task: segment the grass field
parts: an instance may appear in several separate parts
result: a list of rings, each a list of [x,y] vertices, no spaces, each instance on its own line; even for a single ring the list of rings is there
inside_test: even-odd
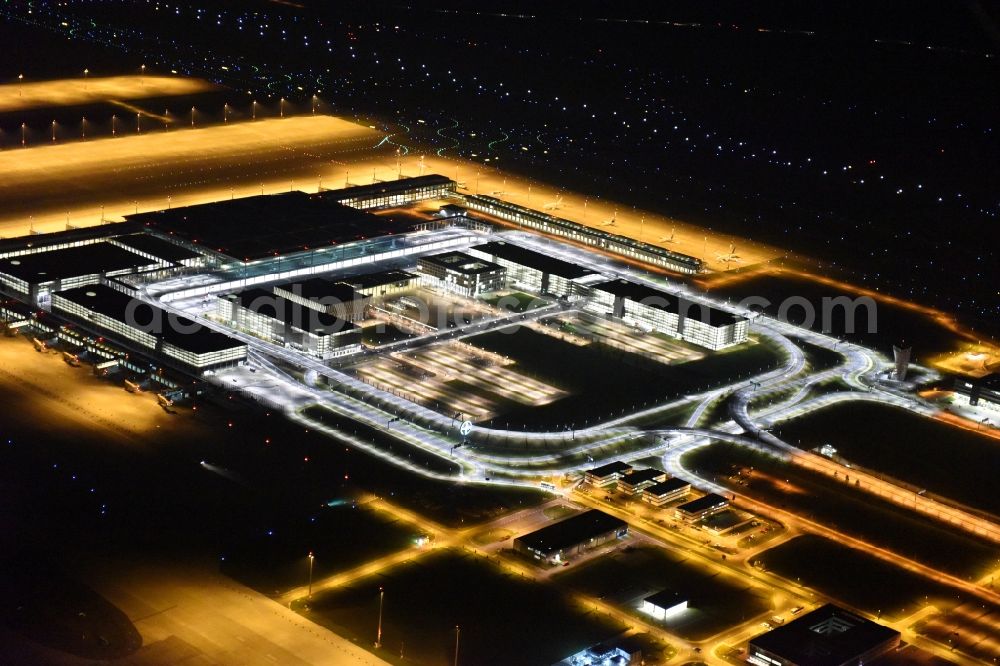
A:
[[[599,344],[577,346],[524,327],[518,327],[513,333],[508,329],[475,336],[467,340],[472,344],[515,360],[523,373],[569,392],[568,396],[543,406],[531,407],[511,404],[491,425],[516,429],[557,426],[573,424],[579,428],[618,416],[643,406],[723,384],[775,367],[779,361],[778,353],[766,344],[754,344],[714,354],[700,360],[671,366],[652,364],[643,357]]]
[[[943,610],[961,602],[956,591],[865,553],[816,535],[802,535],[768,550],[758,556],[757,560],[763,568],[865,612],[895,620],[906,617],[917,611],[926,603],[932,603]]]
[[[708,289],[711,295],[738,300],[752,296],[766,298],[771,304],[765,311],[771,315],[777,314],[784,299],[795,297],[805,298],[811,303],[816,314],[813,330],[830,333],[880,350],[892,356],[892,345],[904,340],[913,345],[914,352],[919,359],[938,352],[951,351],[955,345],[956,337],[953,332],[920,311],[885,301],[876,301],[874,332],[868,332],[869,321],[866,308],[858,307],[855,318],[845,317],[843,308],[834,309],[826,322],[823,321],[823,299],[845,296],[853,300],[859,296],[857,292],[841,287],[829,286],[791,273],[783,274],[762,274]],[[803,324],[804,316],[802,307],[788,307],[788,321],[795,324]],[[855,332],[848,333],[848,325],[853,323]]]
[[[883,473],[978,509],[1000,516],[1000,496],[995,485],[997,471],[1000,467],[1000,443],[995,439],[889,406],[862,403],[854,405],[837,405],[817,411],[780,425],[775,432],[785,440],[807,450],[826,444],[832,444],[844,458],[865,468]]]
[[[963,577],[983,575],[987,569],[1000,563],[1000,550],[994,545],[948,529],[942,524],[829,478],[772,458],[728,444],[715,444],[687,453],[681,462],[686,468],[698,470],[699,475],[713,478],[737,492],[785,509],[941,570]],[[747,486],[738,485],[730,478],[735,466],[741,468],[753,467],[753,474]]]
[[[226,548],[221,568],[224,573],[265,594],[278,595],[292,588],[305,584],[308,579],[308,552],[314,552],[314,577],[318,579],[362,563],[368,560],[413,546],[420,530],[356,506],[348,499],[333,498],[330,503],[307,513],[289,516],[279,515],[257,525],[255,529],[236,539]]]
[[[666,621],[664,626],[677,635],[690,640],[701,640],[770,610],[770,599],[764,590],[751,588],[742,579],[713,571],[677,552],[643,547],[620,551],[591,561],[556,576],[556,580],[570,587],[615,603],[629,612],[640,614],[638,608],[645,597],[665,589],[673,590],[689,601],[689,608],[675,618]]]
[[[379,586],[385,590],[382,640],[384,648],[376,653],[395,664],[402,649],[406,664],[433,665],[450,663],[454,653],[456,625],[460,626],[460,664],[518,664],[548,666],[584,648],[615,636],[626,627],[566,600],[555,588],[503,572],[481,558],[449,550],[415,560],[347,588],[315,595],[309,611],[301,611],[307,617],[363,645],[371,645],[375,639],[379,604]]]

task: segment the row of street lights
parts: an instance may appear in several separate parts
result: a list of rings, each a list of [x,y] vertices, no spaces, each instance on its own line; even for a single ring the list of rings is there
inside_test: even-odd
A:
[[[379,588],[379,607],[378,620],[374,648],[379,650],[382,646],[382,634],[383,620],[384,598],[384,589],[381,585]],[[309,568],[308,599],[312,598],[314,564],[315,556],[311,550],[308,554]],[[458,666],[460,626],[456,624],[455,629],[454,666]]]

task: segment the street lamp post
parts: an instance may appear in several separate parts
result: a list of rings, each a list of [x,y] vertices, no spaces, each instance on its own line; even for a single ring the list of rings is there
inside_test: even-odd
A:
[[[23,74],[19,74],[18,76],[18,80],[19,84],[18,87],[19,93],[19,97],[22,96],[23,90],[22,91],[23,79]]]
[[[454,659],[453,666],[458,666],[459,642],[460,633],[460,629],[459,625],[455,625],[455,644]]]
[[[315,93],[312,97],[312,114],[315,115],[317,107],[318,99],[317,95]]]
[[[51,126],[52,128],[52,141],[55,142],[56,140],[56,122],[54,119]]]
[[[140,113],[136,113],[137,125],[136,124],[137,130],[137,134],[141,133],[141,125],[140,123],[141,115]]]
[[[254,99],[252,102],[252,120],[256,120],[256,109],[257,103]]]
[[[85,115],[83,118],[82,116],[81,129],[81,134],[82,140],[86,138],[85,130],[86,126],[86,120]]]
[[[116,136],[116,123],[117,119],[116,115],[112,114],[112,137]]]
[[[311,550],[308,554],[309,564],[309,574],[308,593],[308,597],[310,600],[312,595],[313,573],[314,560],[315,558],[314,554]]]
[[[382,645],[381,641],[382,635],[382,623],[384,600],[384,588],[380,586],[379,591],[379,611],[376,640],[374,646],[378,650]]]
[[[284,98],[280,98],[279,103],[279,117],[284,117],[283,109],[285,101],[285,99]]]
[[[84,70],[85,84],[85,88],[86,90],[88,86],[87,81],[88,81],[89,69],[85,68]]]
[[[146,67],[143,63],[140,67],[140,85],[144,85],[144,74]]]
[[[228,108],[228,103],[224,103],[224,124],[228,124],[228,112],[229,106]]]
[[[22,142],[22,147],[26,147],[26,123],[22,122],[21,126]]]
[[[191,108],[191,123],[192,129],[195,125],[195,108],[193,105]]]

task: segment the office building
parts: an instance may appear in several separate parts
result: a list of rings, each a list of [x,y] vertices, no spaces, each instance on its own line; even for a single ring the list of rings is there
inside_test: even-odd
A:
[[[665,481],[667,477],[666,473],[660,470],[649,468],[650,469],[635,470],[623,476],[618,480],[617,489],[629,495],[638,495],[646,488],[660,482]]]
[[[280,296],[266,289],[254,288],[219,297],[216,302],[216,315],[222,322],[235,329],[249,333],[268,342],[300,351],[325,360],[350,355],[361,351],[361,329],[353,323],[328,313],[310,308]]]
[[[724,509],[728,506],[728,500],[721,496],[713,493],[710,493],[694,500],[690,501],[675,508],[675,517],[679,518],[687,522],[695,522],[705,518]]]
[[[246,360],[247,345],[207,328],[201,324],[185,317],[169,313],[154,305],[136,299],[104,285],[94,284],[52,293],[52,310],[54,314],[75,322],[96,333],[114,338],[140,351],[189,371],[199,372],[238,364]]]
[[[691,483],[677,477],[673,477],[666,480],[647,487],[643,490],[643,500],[657,507],[661,507],[669,503],[685,497],[691,492]]]
[[[434,279],[434,283],[447,291],[470,297],[474,297],[482,293],[492,292],[504,288],[506,281],[506,269],[499,265],[462,252],[454,251],[421,257],[418,261],[420,271]]]
[[[649,331],[656,331],[711,350],[717,350],[746,342],[748,338],[749,323],[746,318],[714,307],[697,303],[636,283],[623,280],[613,280],[590,285],[592,297],[586,309],[599,314],[612,316]]]
[[[832,604],[827,604],[788,623],[749,640],[747,662],[755,666],[862,666],[868,664],[897,647],[900,642],[900,632],[876,623]]]
[[[584,481],[591,486],[602,488],[613,487],[622,477],[633,469],[631,465],[620,461],[614,461],[585,472]]]
[[[628,536],[628,526],[626,522],[595,509],[586,511],[531,533],[514,539],[514,550],[525,555],[554,564],[564,561],[595,547]]]
[[[569,262],[516,245],[501,241],[496,241],[470,247],[469,253],[498,264],[506,268],[508,281],[512,286],[532,292],[560,297],[569,297],[580,293],[580,285],[595,276],[594,272]]]

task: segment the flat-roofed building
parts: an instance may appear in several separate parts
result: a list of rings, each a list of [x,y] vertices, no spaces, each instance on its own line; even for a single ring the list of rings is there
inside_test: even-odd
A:
[[[515,551],[546,562],[555,563],[565,561],[587,550],[624,537],[628,535],[628,526],[626,522],[598,510],[594,508],[515,539],[514,544]]]
[[[643,599],[640,609],[645,613],[653,617],[658,620],[662,621],[678,614],[687,609],[688,605],[688,600],[675,591],[669,590],[663,590]]]
[[[496,241],[470,247],[469,253],[499,264],[507,269],[508,281],[515,286],[537,293],[548,294],[558,297],[567,297],[575,295],[580,292],[580,284],[596,275],[593,271],[563,260],[523,247],[502,241]]]
[[[104,285],[94,284],[52,293],[52,310],[54,314],[78,323],[95,332],[123,341],[131,346],[189,370],[200,371],[239,364],[247,358],[247,348],[244,343],[212,330],[193,320],[167,312],[157,306],[136,299]]]
[[[378,299],[398,294],[419,286],[422,279],[418,274],[396,269],[392,269],[357,275],[343,276],[340,280],[374,299]]]
[[[618,490],[631,495],[641,494],[644,489],[657,483],[664,481],[667,477],[666,473],[660,470],[652,468],[646,469],[634,470],[620,478],[617,485]]]
[[[979,408],[1000,411],[1000,373],[995,372],[976,378],[956,376],[953,381],[952,387],[956,395],[956,402]]]
[[[134,233],[110,238],[109,242],[134,252],[151,260],[186,266],[195,266],[204,262],[205,256],[178,244],[147,233]]]
[[[691,492],[691,483],[677,477],[673,477],[666,480],[647,487],[643,490],[643,500],[654,506],[661,507],[669,503],[685,497]]]
[[[747,663],[757,666],[861,666],[872,662],[899,646],[901,637],[900,632],[872,621],[832,604],[826,604],[788,623],[749,640]]]
[[[603,488],[615,485],[622,477],[633,469],[631,465],[620,461],[614,461],[586,471],[584,479],[586,483],[593,486]]]
[[[745,342],[748,338],[749,323],[746,318],[715,307],[691,301],[641,284],[623,280],[613,280],[589,285],[592,296],[586,307],[590,311],[615,317],[648,330],[660,332],[696,345],[713,350],[718,350]]]
[[[301,351],[325,360],[361,352],[361,329],[355,324],[331,314],[307,307],[262,288],[252,288],[238,293],[221,296],[216,300],[216,316],[229,326],[249,333],[266,341]]]
[[[345,282],[329,280],[317,277],[307,279],[289,284],[274,287],[274,294],[292,302],[317,311],[326,313],[351,322],[364,318],[366,308],[372,297],[357,290],[351,285]]]
[[[85,244],[10,256],[0,259],[0,282],[7,290],[36,304],[52,292],[100,282],[102,277],[112,277],[155,269],[164,263],[106,241]]]
[[[469,297],[502,289],[506,283],[506,269],[496,263],[458,251],[453,251],[434,255],[424,256],[418,259],[419,270],[434,279],[443,289]]]
[[[335,190],[326,190],[321,193],[322,197],[356,208],[364,209],[401,206],[418,201],[451,196],[455,194],[457,187],[457,182],[439,174],[428,174],[421,176],[404,178],[362,185],[357,185]]]
[[[676,517],[688,522],[695,522],[713,514],[723,510],[728,507],[729,503],[727,499],[717,494],[711,493],[676,507],[674,511]]]

